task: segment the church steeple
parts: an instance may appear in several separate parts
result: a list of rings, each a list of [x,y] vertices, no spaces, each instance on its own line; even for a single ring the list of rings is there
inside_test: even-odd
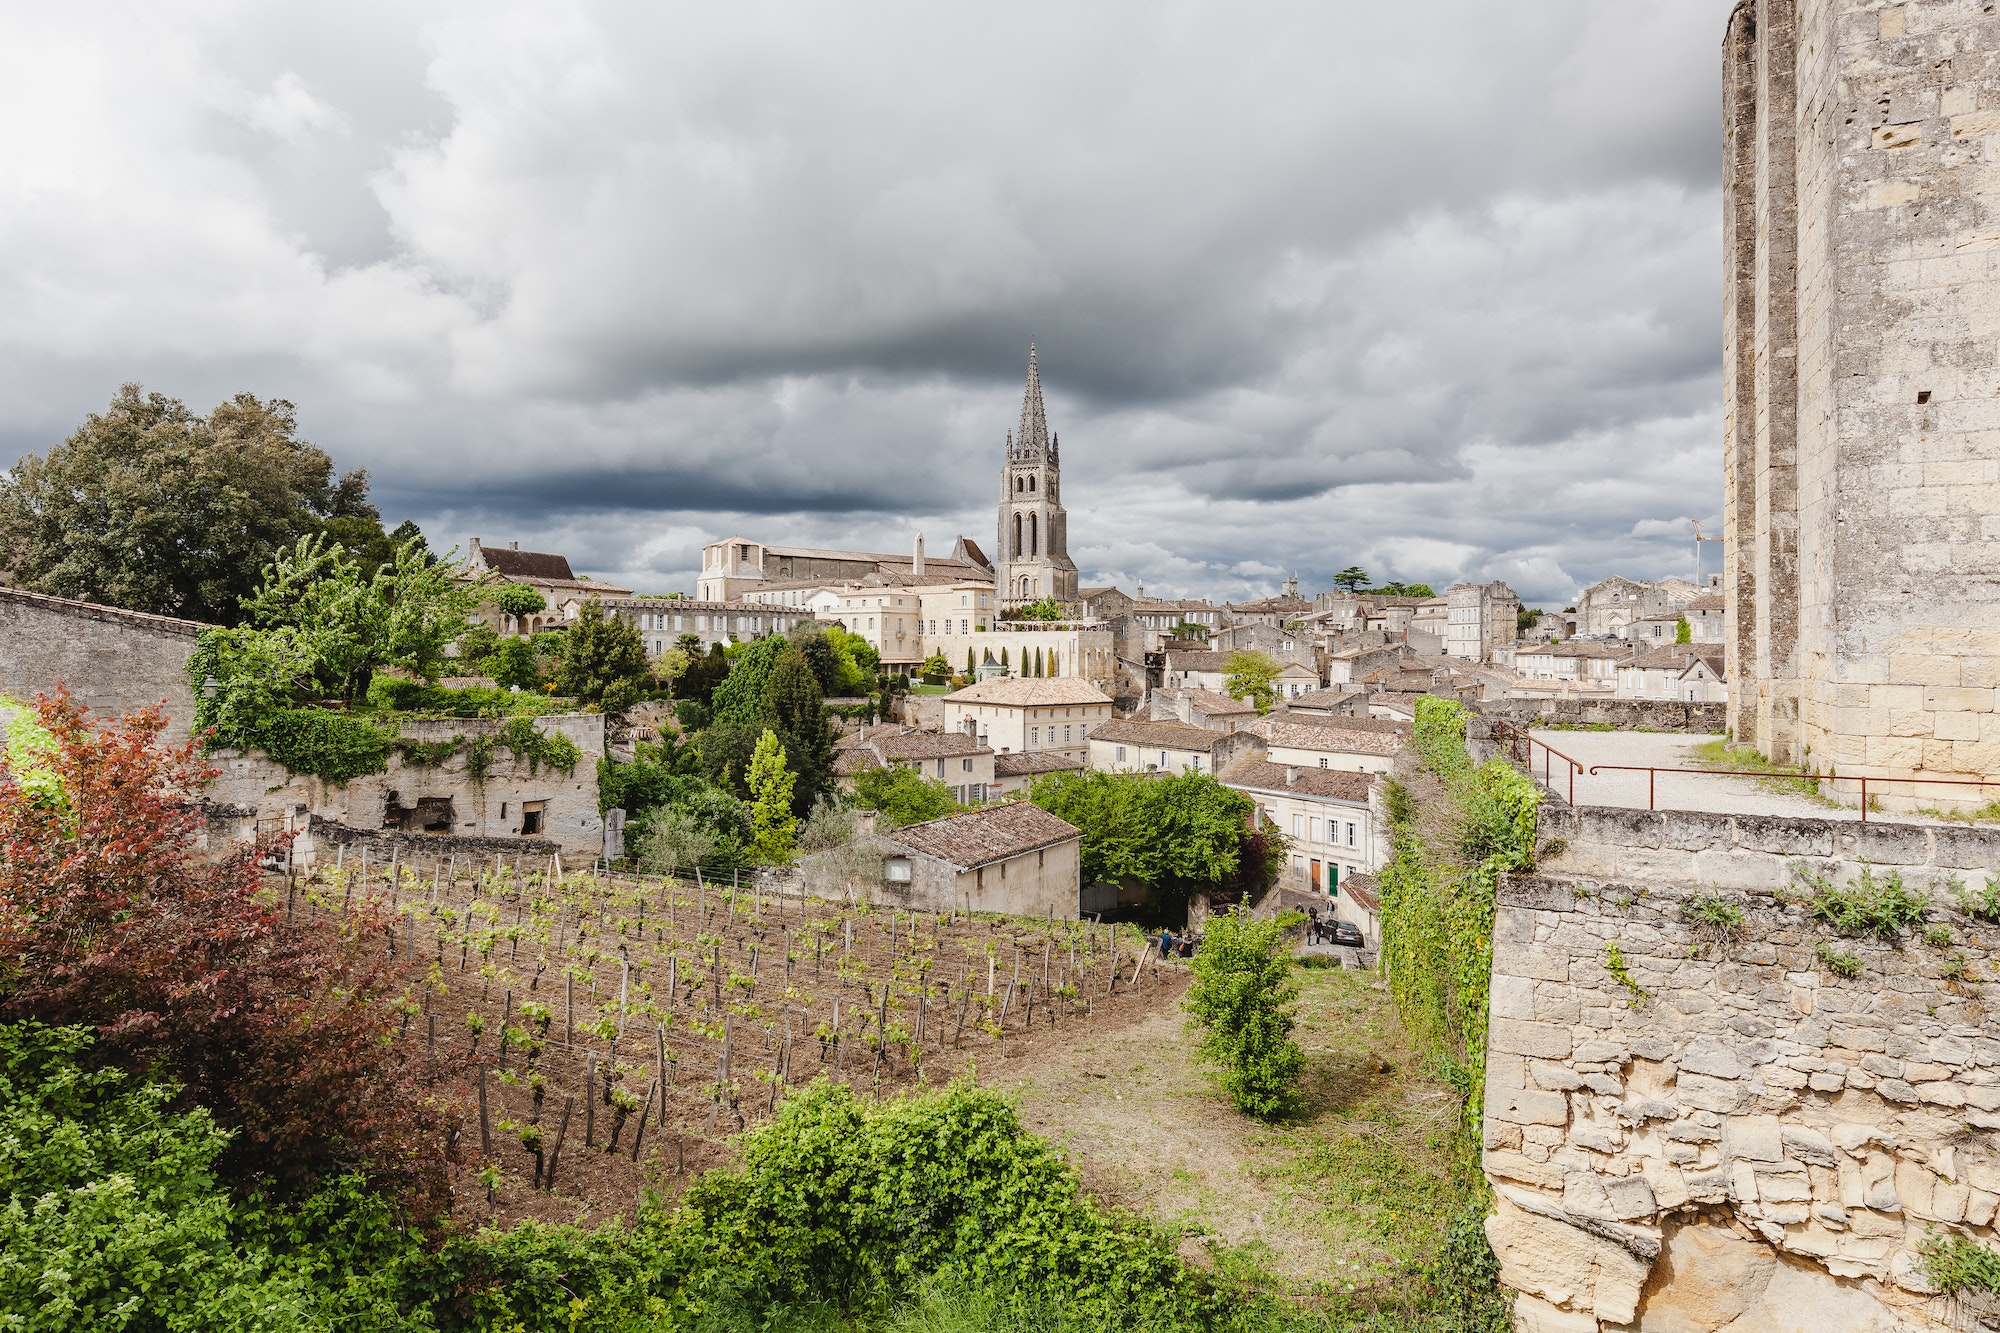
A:
[[[1049,446],[1049,439],[1042,390],[1039,378],[1036,349],[1032,341],[1019,428],[1014,437],[1016,456],[1028,457],[1046,452]]]

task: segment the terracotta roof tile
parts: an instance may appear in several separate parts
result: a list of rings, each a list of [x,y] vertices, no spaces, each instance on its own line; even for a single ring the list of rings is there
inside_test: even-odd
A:
[[[1227,739],[1230,733],[1178,723],[1130,720],[1113,720],[1091,728],[1088,739],[1205,752],[1210,752],[1217,742]]]
[[[887,841],[937,859],[964,871],[1081,837],[1080,831],[1065,821],[1025,801],[1008,801],[927,823],[909,826],[885,837]]]
[[[1376,775],[1341,770],[1263,762],[1234,765],[1222,778],[1223,784],[1235,789],[1317,797],[1365,804]]]
[[[996,778],[1009,777],[1026,777],[1054,771],[1080,770],[1085,766],[1080,760],[1060,754],[1030,751],[1030,752],[1000,754],[995,757],[994,768]]]
[[[1111,699],[1095,686],[1079,677],[1036,678],[1018,677],[996,677],[966,687],[944,697],[948,702],[1013,706],[1036,706],[1110,704]]]

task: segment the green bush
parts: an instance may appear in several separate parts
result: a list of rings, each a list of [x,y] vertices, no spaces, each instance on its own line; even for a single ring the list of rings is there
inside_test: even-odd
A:
[[[2000,1254],[1961,1234],[1940,1232],[1933,1229],[1919,1246],[1919,1266],[1926,1277],[1942,1291],[1955,1294],[1961,1292],[2000,1293]]]
[[[366,718],[329,710],[301,707],[275,709],[251,732],[230,739],[244,748],[259,748],[290,772],[311,774],[336,783],[385,770],[394,732]]]
[[[965,808],[957,803],[951,789],[942,782],[900,765],[891,765],[865,770],[857,775],[854,782],[854,799],[860,806],[878,811],[897,826],[906,826],[948,816]]]
[[[1297,986],[1288,973],[1286,929],[1296,923],[1296,915],[1261,922],[1238,910],[1211,914],[1191,966],[1196,978],[1184,1001],[1191,1027],[1201,1031],[1197,1054],[1217,1070],[1217,1080],[1239,1110],[1262,1119],[1273,1119],[1295,1110],[1305,1057],[1292,1037]]]
[[[1815,957],[1831,974],[1844,979],[1852,979],[1862,974],[1865,964],[1858,956],[1850,952],[1838,950],[1822,940],[1815,948]]]

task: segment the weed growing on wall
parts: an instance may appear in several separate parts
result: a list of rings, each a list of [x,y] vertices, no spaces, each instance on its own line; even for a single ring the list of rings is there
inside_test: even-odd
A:
[[[1418,1045],[1435,1061],[1448,1081],[1466,1092],[1465,1126],[1476,1130],[1482,1115],[1495,892],[1500,874],[1532,867],[1539,795],[1529,779],[1501,758],[1475,767],[1465,747],[1466,711],[1453,700],[1420,696],[1412,741],[1431,789],[1418,794],[1402,784],[1390,783],[1388,801],[1394,855],[1381,874],[1384,956],[1397,1009]]]
[[[2000,1293],[2000,1254],[1961,1234],[1939,1232],[1933,1228],[1919,1248],[1919,1264],[1925,1276],[1944,1293]]]
[[[1854,883],[1842,886],[1795,863],[1794,874],[1811,892],[1809,900],[1811,915],[1845,936],[1872,935],[1890,942],[1899,942],[1903,929],[1922,925],[1927,905],[1925,896],[1906,886],[1899,872],[1892,871],[1879,879],[1866,863]]]

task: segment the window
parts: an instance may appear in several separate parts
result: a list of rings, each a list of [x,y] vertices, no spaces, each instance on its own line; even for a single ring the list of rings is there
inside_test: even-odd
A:
[[[1356,845],[1356,825],[1352,822],[1346,823],[1346,845],[1351,847]]]
[[[1198,754],[1191,757],[1191,769],[1195,772],[1200,772],[1202,759]]]
[[[1329,767],[1329,758],[1322,756],[1319,760],[1319,767],[1325,769]]]
[[[884,859],[883,876],[885,881],[897,883],[910,883],[912,876],[912,863],[907,857],[893,857]]]
[[[969,772],[973,771],[974,763],[972,759],[968,757],[961,760],[961,772]]]
[[[1063,738],[1065,743],[1069,743],[1071,729],[1067,726],[1063,727],[1064,736]]]
[[[962,619],[960,622],[960,634],[968,633],[968,622]]]
[[[946,762],[943,758],[939,758],[936,762],[937,776],[941,781],[944,778],[946,769]]]
[[[1039,742],[1039,728],[1030,728],[1029,741],[1031,745],[1035,744]]]
[[[1119,763],[1124,763],[1127,757],[1125,747],[1121,746],[1115,748],[1115,761]]]
[[[1321,820],[1313,817],[1309,822],[1309,835],[1308,840],[1312,842],[1321,842]]]
[[[1168,751],[1162,750],[1159,754],[1159,767],[1164,768],[1168,766]]]
[[[522,819],[521,836],[540,836],[543,830],[543,823],[545,808],[545,802],[524,802],[522,808]]]

